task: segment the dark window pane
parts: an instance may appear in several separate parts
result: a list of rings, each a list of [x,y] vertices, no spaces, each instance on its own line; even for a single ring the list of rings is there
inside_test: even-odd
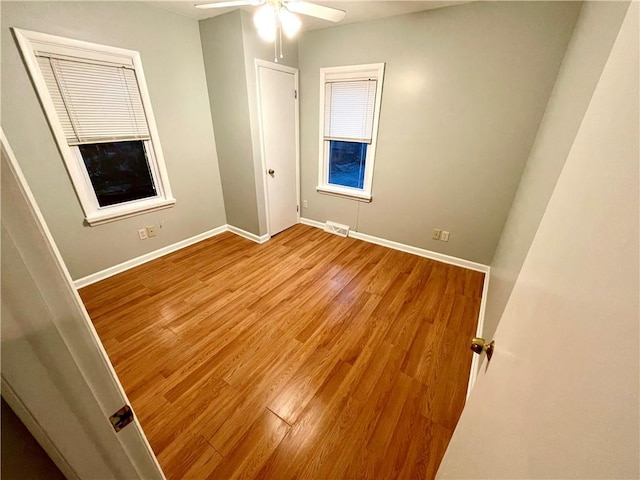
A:
[[[149,167],[143,141],[127,141],[123,142],[116,142],[78,145],[99,204],[102,207],[131,201],[156,196],[157,194]]]
[[[329,184],[337,185],[354,188],[363,189],[366,155],[368,144],[356,142],[334,141],[330,141],[329,164]]]

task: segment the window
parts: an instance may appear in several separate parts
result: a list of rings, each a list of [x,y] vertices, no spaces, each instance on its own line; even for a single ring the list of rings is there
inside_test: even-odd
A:
[[[122,142],[115,142],[79,145],[79,149],[99,205],[104,207],[146,198],[151,198],[157,195],[144,146],[143,141],[124,141]]]
[[[82,207],[88,225],[96,225],[142,213],[172,206],[175,202],[172,196],[138,52],[68,39],[40,33],[14,29],[20,47]]]
[[[325,68],[320,69],[320,104],[321,112],[319,178],[317,191],[371,202],[372,181],[384,68],[384,63],[354,66]]]

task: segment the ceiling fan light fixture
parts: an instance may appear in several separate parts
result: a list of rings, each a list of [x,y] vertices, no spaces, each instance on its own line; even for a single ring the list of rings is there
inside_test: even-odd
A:
[[[284,58],[283,51],[283,34],[290,39],[294,37],[301,28],[302,22],[296,14],[300,14],[313,17],[332,22],[339,22],[345,18],[346,12],[338,9],[316,4],[303,0],[223,0],[210,3],[194,5],[194,7],[203,9],[216,8],[227,8],[237,6],[261,6],[255,13],[253,18],[259,37],[268,42],[273,42],[274,48],[274,61],[278,63],[278,58]]]
[[[258,36],[263,40],[267,42],[275,42],[277,33],[275,28],[265,28],[263,29],[257,29]]]
[[[300,29],[302,23],[298,16],[289,11],[285,8],[281,8],[278,14],[279,19],[282,29],[283,33],[290,39],[294,37]]]
[[[272,6],[268,4],[265,4],[258,9],[253,18],[258,34],[263,40],[271,42],[275,40],[277,31],[276,18],[275,12]]]

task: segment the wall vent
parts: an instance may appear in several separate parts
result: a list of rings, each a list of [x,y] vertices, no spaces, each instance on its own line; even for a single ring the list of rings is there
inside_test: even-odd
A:
[[[326,220],[324,230],[327,232],[332,233],[343,237],[347,237],[349,233],[350,227],[346,225],[344,225],[329,221]]]

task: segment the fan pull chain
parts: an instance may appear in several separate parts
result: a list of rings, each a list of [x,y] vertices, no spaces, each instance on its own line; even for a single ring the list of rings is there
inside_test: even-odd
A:
[[[278,61],[277,52],[277,42],[274,38],[274,60],[277,64]]]

